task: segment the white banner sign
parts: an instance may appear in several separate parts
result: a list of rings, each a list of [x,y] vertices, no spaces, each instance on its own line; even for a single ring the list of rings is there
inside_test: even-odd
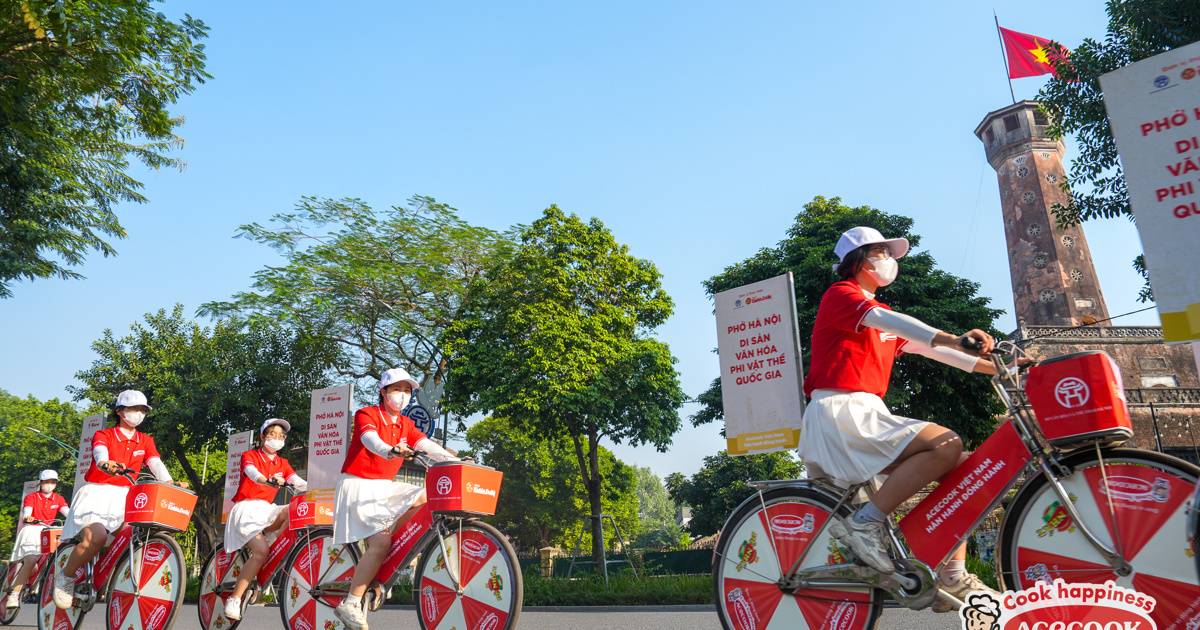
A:
[[[18,531],[25,526],[24,520],[20,517],[23,510],[25,496],[26,497],[40,490],[40,480],[24,481],[22,493],[21,509],[18,510],[17,517],[17,531]]]
[[[1152,57],[1103,75],[1100,79],[1110,123],[1119,154],[1154,293],[1166,343],[1200,340],[1200,274],[1196,274],[1196,243],[1200,241],[1200,41]]]
[[[232,434],[228,437],[228,450],[223,504],[221,522],[226,523],[233,504],[233,498],[236,494],[242,478],[241,459],[243,454],[252,449],[253,439],[253,430]]]
[[[333,496],[350,441],[352,428],[350,414],[353,391],[352,384],[313,391],[311,401],[309,444],[307,467],[307,500],[318,504],[318,517],[331,516]]]
[[[797,448],[804,407],[801,385],[803,380],[792,275],[790,273],[720,293],[714,297],[721,373],[721,386],[729,455],[745,455]]]
[[[94,434],[104,428],[107,416],[103,414],[97,414],[83,418],[81,437],[72,492],[77,493],[86,482],[84,477],[90,469],[93,461],[92,452],[92,438]]]

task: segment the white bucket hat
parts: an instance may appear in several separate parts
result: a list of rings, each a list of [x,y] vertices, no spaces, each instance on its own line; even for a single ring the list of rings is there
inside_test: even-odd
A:
[[[125,390],[120,393],[116,400],[116,407],[122,407],[145,406],[149,409],[153,409],[148,403],[146,396],[142,392],[135,390]]]
[[[59,477],[55,470],[48,469],[41,472],[39,478],[40,481],[53,480],[57,481]]]
[[[420,387],[417,381],[410,376],[408,372],[401,368],[393,368],[384,372],[380,378],[380,390],[384,389],[390,385],[399,382],[408,382],[414,391]]]
[[[909,249],[909,241],[905,238],[886,239],[879,231],[871,227],[859,226],[846,231],[841,236],[834,250],[840,261],[844,260],[845,256],[852,251],[864,245],[879,243],[886,244],[893,259],[899,259],[906,255]]]
[[[283,427],[289,433],[291,429],[290,423],[285,420],[277,418],[273,418],[265,421],[260,428],[260,435],[265,433],[268,428],[273,425],[278,425]]]

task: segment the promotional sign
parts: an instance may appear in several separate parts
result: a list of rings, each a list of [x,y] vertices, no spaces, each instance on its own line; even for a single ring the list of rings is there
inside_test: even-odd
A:
[[[233,434],[228,437],[228,451],[221,522],[226,523],[233,504],[233,497],[235,496],[240,483],[242,474],[241,465],[242,454],[252,449],[253,431],[247,431]]]
[[[24,481],[22,493],[22,500],[21,504],[23,510],[24,498],[40,490],[40,480]],[[21,510],[18,510],[17,517],[17,531],[24,527],[25,524],[20,514]]]
[[[804,407],[800,345],[796,316],[793,280],[790,273],[720,293],[714,297],[721,373],[721,388],[729,454],[738,456],[797,448]]]
[[[92,444],[93,435],[104,428],[107,416],[103,414],[97,414],[83,418],[80,445],[78,451],[78,456],[72,493],[78,492],[86,482],[84,477],[90,469],[93,461]]]
[[[1155,598],[1138,589],[1131,589],[1110,580],[1102,584],[1082,583],[1069,583],[1062,579],[1042,581],[1025,590],[996,593],[977,591],[965,597],[965,606],[958,611],[963,630],[1027,630],[1035,628],[1054,629],[1075,629],[1144,628],[1149,629],[1184,628],[1184,624],[1167,626],[1156,622],[1152,616],[1159,603]],[[1195,628],[1195,623],[1188,623],[1187,628]]]
[[[351,438],[351,405],[353,394],[353,385],[344,385],[313,391],[311,399],[309,445],[307,465],[308,489],[306,495],[308,502],[315,503],[318,513],[317,518],[332,516],[332,504],[336,486]]]
[[[417,430],[432,438],[436,425],[436,420],[425,407],[419,404],[412,404],[403,411],[402,413],[413,421]]]
[[[1200,238],[1200,77],[1200,42],[1183,46],[1124,67],[1100,77],[1107,112],[1120,157],[1132,209],[1140,235],[1155,300],[1159,310],[1165,343],[1200,340],[1200,275],[1194,272],[1195,244]]]

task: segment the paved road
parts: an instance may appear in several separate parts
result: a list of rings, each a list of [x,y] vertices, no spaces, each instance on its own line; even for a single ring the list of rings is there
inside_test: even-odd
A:
[[[539,612],[527,611],[522,613],[519,624],[521,630],[721,630],[719,622],[713,612]],[[957,615],[889,609],[884,614],[880,628],[891,630],[962,630]],[[415,630],[419,628],[414,610],[389,609],[370,614],[369,620],[373,628],[392,630]],[[282,629],[277,607],[253,606],[238,630]],[[174,627],[177,630],[200,630],[195,605],[185,605]],[[32,605],[26,605],[10,628],[37,628]],[[104,627],[103,607],[98,606],[84,620],[83,629],[99,630]]]

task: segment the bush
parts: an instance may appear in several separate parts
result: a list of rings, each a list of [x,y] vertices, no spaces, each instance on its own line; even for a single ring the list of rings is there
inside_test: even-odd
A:
[[[576,579],[542,579],[536,567],[532,567],[524,573],[524,606],[604,606],[712,604],[712,576],[662,576],[637,579],[628,568],[609,572],[609,589],[605,589],[603,574],[588,574]],[[412,584],[405,576],[395,585],[389,604],[413,605]]]

